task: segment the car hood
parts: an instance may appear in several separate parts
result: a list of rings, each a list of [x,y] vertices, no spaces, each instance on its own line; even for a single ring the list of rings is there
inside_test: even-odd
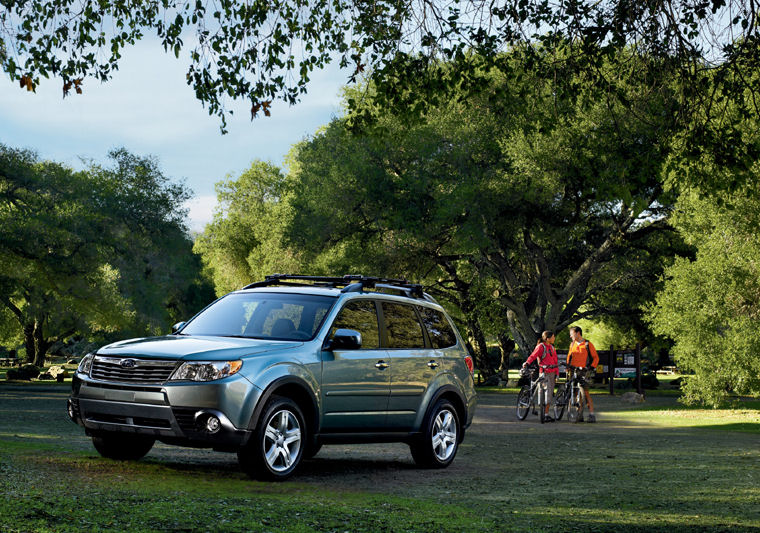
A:
[[[125,340],[110,344],[97,350],[98,355],[121,357],[139,357],[161,359],[172,359],[192,361],[203,360],[230,360],[258,354],[295,348],[303,345],[302,342],[263,340],[257,339],[205,336],[166,335],[166,336]]]

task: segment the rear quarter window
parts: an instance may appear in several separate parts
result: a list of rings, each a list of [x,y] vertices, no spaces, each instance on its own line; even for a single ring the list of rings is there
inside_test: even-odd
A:
[[[418,306],[423,323],[428,333],[433,348],[440,349],[451,347],[457,344],[457,340],[456,335],[450,323],[442,312],[426,307]]]

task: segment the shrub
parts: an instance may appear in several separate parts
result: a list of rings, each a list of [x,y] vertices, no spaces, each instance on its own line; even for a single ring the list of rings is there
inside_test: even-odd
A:
[[[40,369],[34,365],[30,364],[26,364],[18,368],[12,368],[7,370],[6,377],[7,380],[22,380],[29,381],[32,379],[37,378],[40,374]]]

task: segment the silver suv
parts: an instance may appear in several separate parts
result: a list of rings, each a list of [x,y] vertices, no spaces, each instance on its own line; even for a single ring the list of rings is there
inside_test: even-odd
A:
[[[147,454],[156,440],[166,443],[236,452],[242,468],[254,478],[284,479],[293,474],[302,459],[314,456],[323,444],[392,441],[408,443],[415,462],[422,467],[447,467],[453,460],[476,407],[472,360],[446,311],[418,286],[403,281],[360,276],[328,277],[275,275],[219,298],[186,323],[176,324],[171,335],[122,341],[104,347],[84,357],[74,377],[68,405],[69,418],[85,428],[99,454],[114,459],[138,459]]]

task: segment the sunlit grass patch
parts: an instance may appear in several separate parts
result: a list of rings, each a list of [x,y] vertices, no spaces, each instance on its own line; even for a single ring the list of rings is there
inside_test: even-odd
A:
[[[712,429],[747,432],[760,434],[760,410],[755,408],[721,409],[698,408],[684,406],[666,409],[642,407],[638,409],[614,412],[606,416],[611,420],[621,420],[636,423],[645,423],[650,425],[666,427],[696,427]]]

